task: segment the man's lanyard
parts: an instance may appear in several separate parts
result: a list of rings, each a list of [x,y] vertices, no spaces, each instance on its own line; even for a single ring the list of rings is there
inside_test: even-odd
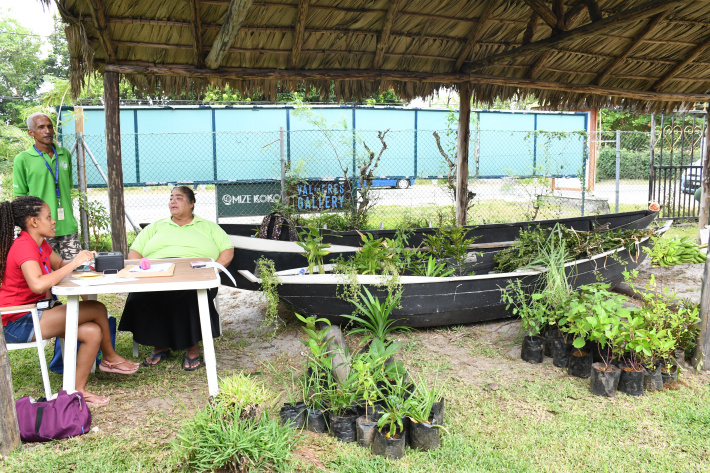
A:
[[[39,154],[42,157],[46,167],[54,179],[55,181],[55,185],[56,195],[59,205],[61,205],[60,192],[58,184],[59,168],[59,158],[55,148],[52,145],[52,149],[54,153],[55,161],[55,171],[53,173],[50,165],[48,161],[44,156],[42,152],[34,144],[33,147]]]

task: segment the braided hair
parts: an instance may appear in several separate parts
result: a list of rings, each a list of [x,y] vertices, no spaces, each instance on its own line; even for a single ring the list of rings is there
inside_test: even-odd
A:
[[[27,227],[27,219],[31,217],[38,217],[41,210],[45,203],[42,199],[34,196],[20,196],[11,202],[7,201],[0,203],[0,278],[3,276],[6,268],[7,257],[11,246],[14,240],[14,227],[18,226],[21,230],[26,231]]]

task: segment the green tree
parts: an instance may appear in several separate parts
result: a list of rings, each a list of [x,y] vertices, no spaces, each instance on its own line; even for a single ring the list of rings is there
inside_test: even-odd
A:
[[[43,83],[42,62],[38,60],[41,48],[41,41],[39,37],[20,25],[16,20],[9,18],[2,18],[0,22],[0,81],[0,96],[18,98],[14,100],[3,100],[0,104],[0,120],[4,123],[17,123],[21,108],[24,106],[23,101],[32,99],[36,96],[38,88]]]
[[[54,25],[53,30],[48,40],[52,50],[48,57],[43,60],[43,71],[45,75],[50,75],[56,78],[65,79],[69,79],[70,61],[70,56],[68,51],[68,47],[64,31],[64,27],[59,15],[53,16]]]

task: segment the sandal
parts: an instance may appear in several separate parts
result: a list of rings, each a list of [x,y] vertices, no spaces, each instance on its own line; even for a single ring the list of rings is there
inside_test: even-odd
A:
[[[165,351],[155,353],[151,353],[149,357],[144,360],[144,365],[152,367],[157,365],[164,360],[162,358],[167,358],[170,353],[170,349]]]
[[[128,360],[124,360],[119,362],[113,363],[109,362],[103,358],[98,367],[101,371],[109,373],[128,374],[133,374],[139,369],[139,364]]]
[[[199,355],[197,357],[193,358],[188,358],[188,356],[185,356],[183,366],[183,370],[188,371],[194,371],[200,369],[202,366],[201,359]],[[190,366],[194,363],[200,363],[196,366]]]
[[[109,398],[97,395],[93,393],[87,393],[89,392],[83,394],[84,399],[87,405],[91,407],[101,407],[105,406],[109,404],[110,400]]]

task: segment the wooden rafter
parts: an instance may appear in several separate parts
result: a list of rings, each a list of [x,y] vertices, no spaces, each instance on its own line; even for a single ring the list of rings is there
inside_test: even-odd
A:
[[[388,46],[390,40],[392,28],[394,22],[394,18],[398,11],[400,6],[401,0],[391,0],[389,7],[386,14],[382,29],[377,41],[375,57],[373,63],[373,67],[376,69],[380,69],[384,60],[385,52]]]
[[[114,49],[109,31],[107,25],[105,14],[101,0],[89,0],[87,3],[89,7],[91,17],[98,34],[99,41],[106,54],[107,62],[116,62],[116,53]]]
[[[547,5],[540,0],[524,0],[527,5],[532,9],[534,13],[537,13],[543,21],[549,25],[553,30],[557,30],[557,18],[553,12],[547,7]]]
[[[292,69],[297,69],[300,61],[300,57],[305,35],[305,28],[309,5],[309,0],[298,0],[298,6],[297,17],[294,32],[293,45],[292,47],[290,64]]]
[[[191,23],[193,35],[193,53],[194,57],[193,62],[196,67],[200,68],[204,67],[204,59],[202,53],[202,28],[200,16],[200,0],[191,0],[190,4],[192,21]]]
[[[554,12],[557,20],[556,25],[556,29],[560,30],[560,31],[564,30],[565,26],[564,9],[564,5],[563,0],[555,0],[554,5]]]
[[[606,77],[610,75],[619,65],[623,63],[634,50],[645,40],[647,36],[651,34],[660,23],[667,17],[669,10],[658,14],[654,17],[651,20],[642,31],[626,49],[609,67],[605,67],[598,75],[593,82],[595,85],[601,85]]]
[[[707,39],[691,51],[686,58],[673,68],[654,84],[653,90],[659,91],[670,81],[674,79],[672,78],[692,62],[710,46],[710,38]]]
[[[583,0],[578,0],[573,6],[569,8],[565,14],[565,18],[564,22],[565,26],[564,30],[568,30],[573,27],[575,23],[584,11],[586,11],[586,5]]]
[[[214,41],[211,49],[205,61],[205,65],[211,69],[215,69],[219,67],[228,51],[235,39],[251,5],[254,0],[231,0],[221,29]]]
[[[554,52],[555,50],[551,49],[543,52],[538,58],[535,63],[528,71],[526,75],[527,79],[535,79],[539,72],[542,68],[546,64],[550,57]]]
[[[515,59],[523,58],[532,53],[555,49],[564,43],[581,39],[590,35],[602,33],[621,24],[654,15],[669,8],[686,3],[682,0],[671,1],[665,0],[653,0],[649,2],[605,18],[596,22],[589,23],[569,31],[562,32],[544,39],[515,48],[508,51],[475,61],[463,69],[468,72],[485,67],[509,62]]]
[[[522,40],[522,44],[527,44],[533,41],[536,32],[538,27],[538,15],[535,13],[533,13],[526,27]]]
[[[483,7],[483,10],[481,15],[471,29],[466,43],[459,54],[458,58],[455,65],[454,71],[459,72],[463,64],[470,56],[471,52],[476,44],[480,39],[484,31],[484,27],[490,16],[498,0],[487,0]]]
[[[710,94],[645,91],[580,84],[568,84],[559,82],[511,78],[480,74],[462,73],[439,73],[350,69],[297,70],[242,68],[223,67],[218,70],[196,68],[179,64],[165,64],[157,65],[149,63],[133,61],[123,61],[119,64],[104,64],[104,71],[126,74],[165,75],[173,76],[250,80],[331,80],[410,81],[429,82],[445,84],[450,83],[470,82],[530,89],[555,90],[573,93],[620,97],[645,101],[682,102],[710,102]]]
[[[601,10],[595,0],[584,0],[588,10],[591,21],[600,21],[603,17]]]

